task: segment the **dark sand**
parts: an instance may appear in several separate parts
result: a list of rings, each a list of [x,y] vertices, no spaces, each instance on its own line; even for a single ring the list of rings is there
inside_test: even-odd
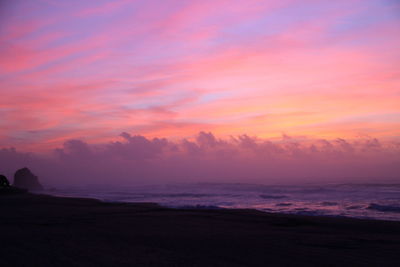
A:
[[[252,210],[178,210],[162,208],[154,204],[110,204],[91,199],[62,198],[24,193],[26,194],[0,195],[0,245],[0,266],[7,266],[400,266],[400,222],[297,216],[264,213]]]

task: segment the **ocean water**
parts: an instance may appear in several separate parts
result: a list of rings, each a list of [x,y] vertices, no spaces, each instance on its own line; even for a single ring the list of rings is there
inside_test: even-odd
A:
[[[339,216],[385,220],[393,220],[400,221],[400,184],[332,184],[326,185],[278,186],[250,184],[222,184],[201,183],[197,184],[181,184],[116,187],[118,186],[89,186],[62,188],[49,193],[60,196],[86,197],[95,198],[111,202],[151,202],[158,203],[163,206],[175,208],[212,208],[216,209],[223,208],[246,208],[269,212],[296,214],[328,216]]]

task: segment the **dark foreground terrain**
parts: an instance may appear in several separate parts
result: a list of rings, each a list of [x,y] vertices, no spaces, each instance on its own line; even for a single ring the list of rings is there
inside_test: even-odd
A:
[[[249,210],[178,210],[162,208],[154,204],[110,204],[91,199],[62,198],[22,193],[0,196],[0,266],[7,266],[400,266],[400,222],[374,221],[338,218],[308,217],[270,214]]]

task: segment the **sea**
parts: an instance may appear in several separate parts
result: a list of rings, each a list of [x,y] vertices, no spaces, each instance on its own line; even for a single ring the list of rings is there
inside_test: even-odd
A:
[[[317,185],[313,184],[307,185],[277,185],[209,183],[196,183],[192,184],[163,184],[139,186],[123,186],[91,185],[75,187],[69,187],[53,189],[50,194],[59,196],[82,197],[96,198],[108,202],[148,202],[157,203],[165,207],[185,209],[254,209],[265,212],[322,216],[348,217],[368,219],[400,221],[400,184],[337,184]]]

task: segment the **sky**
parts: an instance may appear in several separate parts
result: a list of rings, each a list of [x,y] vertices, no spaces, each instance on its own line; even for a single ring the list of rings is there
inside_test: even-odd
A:
[[[142,180],[173,179],[216,179],[242,181],[252,180],[263,181],[278,177],[297,179],[328,177],[399,177],[400,134],[400,3],[395,0],[279,0],[226,0],[176,1],[170,0],[62,1],[40,0],[1,0],[0,5],[0,157],[4,163],[0,170],[9,174],[21,164],[28,165],[46,177],[65,181],[71,177],[99,177],[104,180],[116,173],[128,180],[140,176]]]

